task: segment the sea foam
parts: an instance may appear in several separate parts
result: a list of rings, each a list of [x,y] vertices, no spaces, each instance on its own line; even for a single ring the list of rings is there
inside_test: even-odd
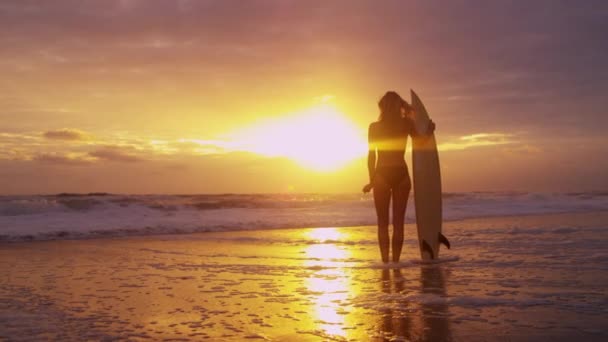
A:
[[[0,240],[8,241],[31,240],[68,239],[119,236],[186,233],[216,231],[308,227],[332,227],[374,225],[376,220],[372,197],[368,195],[352,194],[242,194],[202,195],[125,195],[94,193],[27,196],[0,196]],[[458,220],[468,218],[571,212],[584,212],[608,210],[608,193],[597,192],[581,193],[520,193],[498,192],[474,192],[470,193],[444,193],[444,220]],[[414,208],[412,199],[407,215],[407,223],[415,221]]]

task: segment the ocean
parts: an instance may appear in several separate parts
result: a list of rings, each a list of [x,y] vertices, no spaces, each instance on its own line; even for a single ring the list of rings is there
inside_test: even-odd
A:
[[[279,225],[287,217],[305,217],[314,223],[368,223],[370,200],[336,196],[277,201],[277,196],[222,196],[74,196],[29,197],[27,201],[56,203],[36,206],[37,212],[24,213],[20,206],[20,215],[3,216],[3,230],[9,220],[36,239],[52,239],[56,241],[0,243],[0,317],[0,340],[16,341],[49,340],[74,341],[158,340],[271,341],[607,341],[608,333],[606,322],[608,301],[608,211],[476,218],[444,222],[444,231],[452,243],[452,250],[442,249],[439,260],[421,262],[414,224],[408,224],[400,263],[381,263],[374,226],[332,228],[250,229],[255,226]],[[586,211],[605,204],[605,195],[550,195],[512,194],[469,194],[445,198],[449,212],[470,215],[506,214],[507,210],[495,210],[499,203],[511,203],[509,214],[526,207],[511,204],[524,200],[543,211],[573,210]],[[182,232],[187,229],[214,229],[218,232],[145,236],[153,232]],[[109,235],[138,234],[143,236],[79,240],[67,238],[99,236],[105,231]],[[102,227],[113,224],[118,228],[95,231],[93,224]],[[54,231],[61,222],[68,227],[65,234]],[[43,230],[45,218],[56,227]],[[10,239],[25,239],[27,235],[12,234]],[[215,222],[204,221],[207,213]],[[164,219],[164,210],[174,215]],[[251,230],[221,231],[234,228]],[[157,219],[156,227],[147,229]]]
[[[185,233],[308,227],[341,227],[374,225],[376,221],[372,196],[363,194],[211,194],[185,195],[137,195],[100,193],[82,194],[63,193],[52,195],[14,196],[0,196],[0,241],[55,240]],[[444,221],[453,221],[471,218],[541,214],[590,212],[608,210],[608,192],[546,193],[504,192],[464,192],[443,194],[443,211]],[[406,225],[415,222],[413,195],[408,205]]]

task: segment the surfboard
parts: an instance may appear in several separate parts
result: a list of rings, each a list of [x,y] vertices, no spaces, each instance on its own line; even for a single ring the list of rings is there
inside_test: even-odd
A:
[[[414,123],[416,131],[420,135],[412,138],[413,146],[412,152],[413,166],[414,199],[415,203],[416,221],[419,243],[420,253],[422,260],[432,260],[439,258],[440,244],[444,244],[448,249],[451,245],[442,233],[442,196],[440,167],[437,146],[434,134],[426,135],[430,119],[427,111],[417,94],[411,89],[411,104],[414,111]]]

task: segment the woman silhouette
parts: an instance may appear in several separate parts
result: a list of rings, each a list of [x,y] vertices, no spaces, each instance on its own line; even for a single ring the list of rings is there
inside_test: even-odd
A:
[[[369,183],[362,190],[367,193],[373,188],[374,201],[378,220],[378,237],[382,261],[386,264],[389,260],[389,207],[392,196],[393,203],[392,210],[393,214],[392,261],[399,262],[404,238],[404,222],[407,203],[411,187],[411,182],[404,157],[408,136],[417,136],[412,116],[413,111],[410,105],[405,101],[394,91],[388,91],[378,103],[380,111],[379,120],[370,124],[368,134],[369,148],[368,159]],[[435,128],[434,122],[430,122],[427,134],[433,133]]]

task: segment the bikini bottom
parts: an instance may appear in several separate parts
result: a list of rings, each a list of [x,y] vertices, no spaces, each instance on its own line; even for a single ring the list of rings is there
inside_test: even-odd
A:
[[[385,181],[391,189],[398,187],[406,177],[409,181],[409,175],[407,166],[384,166],[376,169],[376,174],[380,176],[384,182]]]

